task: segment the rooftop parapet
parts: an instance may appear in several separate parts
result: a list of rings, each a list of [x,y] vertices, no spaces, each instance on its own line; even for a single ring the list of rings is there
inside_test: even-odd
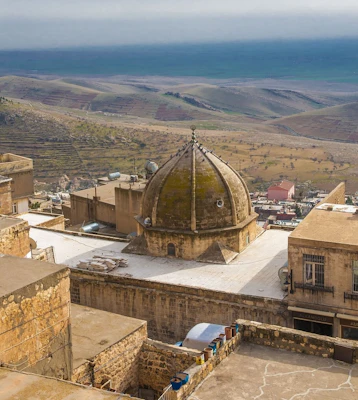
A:
[[[10,153],[6,153],[4,154],[0,154],[0,175],[4,175],[6,176],[13,173],[31,170],[33,169],[33,163],[32,159]]]

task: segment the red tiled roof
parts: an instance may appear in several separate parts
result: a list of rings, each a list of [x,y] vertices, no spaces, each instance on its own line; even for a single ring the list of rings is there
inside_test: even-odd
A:
[[[289,181],[282,181],[281,183],[274,185],[270,186],[268,190],[276,188],[279,189],[290,190],[294,185],[295,184]]]

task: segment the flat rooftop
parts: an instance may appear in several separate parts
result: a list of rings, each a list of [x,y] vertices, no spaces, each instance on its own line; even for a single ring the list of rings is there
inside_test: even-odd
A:
[[[84,363],[89,359],[95,356],[132,333],[144,325],[146,325],[146,321],[141,320],[128,317],[75,304],[71,304],[72,349],[73,351],[73,367],[76,368]]]
[[[46,231],[32,227],[29,235],[36,241],[39,248],[45,248],[49,246],[54,246],[55,258],[56,262],[75,268],[80,260],[93,257],[94,255],[119,256],[128,260],[128,268],[119,268],[109,273],[111,275],[122,275],[144,280],[188,286],[239,294],[243,294],[278,299],[283,299],[287,293],[281,290],[278,274],[278,270],[286,263],[288,258],[287,247],[287,240],[290,232],[279,230],[267,230],[253,242],[234,260],[228,265],[208,264],[174,258],[163,258],[120,253],[127,243],[71,235],[61,232]]]
[[[47,215],[32,213],[26,213],[19,215],[18,219],[19,218],[21,218],[23,220],[27,221],[30,226],[35,226],[40,224],[54,219],[58,217],[60,215],[56,215],[50,216],[52,215]]]
[[[9,294],[28,285],[32,284],[40,280],[49,275],[51,275],[67,267],[65,266],[52,264],[42,261],[5,255],[0,254],[0,296],[4,296]]]
[[[243,343],[238,350],[228,356],[208,377],[194,392],[188,400],[215,400],[219,399],[232,400],[269,400],[273,399],[320,400],[356,400],[358,388],[358,372],[357,365],[352,365],[328,359],[260,346],[247,343]]]
[[[324,203],[315,207],[290,235],[290,239],[299,239],[335,244],[340,247],[358,246],[358,214],[355,213],[358,207],[346,205]]]
[[[72,383],[68,381],[64,381],[37,375],[11,371],[0,367],[0,378],[1,382],[0,393],[1,400],[13,400],[17,399],[30,400],[72,400],[76,399],[87,400],[119,400],[128,398],[119,394],[93,388]]]
[[[25,221],[19,218],[8,216],[0,216],[0,232],[2,229],[6,229],[10,227],[15,226]]]
[[[88,198],[93,199],[97,191],[97,196],[100,197],[100,201],[110,204],[115,205],[115,188],[121,187],[122,188],[127,189],[131,188],[133,190],[144,190],[146,185],[146,181],[130,182],[130,175],[126,175],[122,174],[121,177],[113,181],[109,181],[106,184],[91,188],[78,191],[71,193],[72,196],[77,196],[83,198]]]

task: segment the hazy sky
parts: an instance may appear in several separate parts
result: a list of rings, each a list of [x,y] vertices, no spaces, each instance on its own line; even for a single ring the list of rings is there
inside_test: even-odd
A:
[[[217,41],[281,38],[301,38],[358,36],[358,0],[216,0],[38,0],[0,0],[0,49],[25,48],[62,47],[86,45],[110,45],[117,44]]]

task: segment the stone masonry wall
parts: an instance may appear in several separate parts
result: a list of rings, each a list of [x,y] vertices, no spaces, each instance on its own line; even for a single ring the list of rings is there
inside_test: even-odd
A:
[[[107,275],[71,269],[71,292],[73,301],[79,304],[136,318],[143,319],[148,322],[148,334],[150,338],[169,343],[174,343],[179,340],[183,340],[190,329],[198,323],[204,322],[222,324],[241,318],[284,326],[288,326],[288,319],[287,304],[283,301],[188,287],[147,281],[119,276]]]
[[[65,228],[65,222],[64,217],[63,215],[59,215],[52,219],[51,220],[40,223],[38,226],[42,227],[49,228],[57,230],[64,230]],[[50,215],[52,214],[42,213],[40,214],[45,215]]]
[[[107,381],[111,382],[103,388],[113,389],[119,392],[126,393],[133,395],[137,395],[139,384],[139,376],[138,374],[142,344],[147,338],[147,330],[146,325],[143,325],[132,333],[113,345],[109,347],[102,352],[98,354],[93,358],[75,369],[72,375],[72,381],[86,385],[91,385],[100,389]]]
[[[242,339],[241,333],[238,333],[235,337],[227,341],[224,346],[220,347],[216,354],[202,365],[193,365],[186,370],[189,375],[189,379],[188,383],[182,386],[178,391],[170,390],[168,393],[168,399],[173,400],[183,400],[187,399],[189,395],[193,392],[214,369],[218,365],[226,358],[237,348],[239,347]]]
[[[358,342],[339,338],[334,338],[283,327],[269,325],[251,321],[246,321],[240,319],[236,321],[239,323],[241,332],[243,336],[243,340],[252,343],[282,349],[299,353],[312,355],[327,358],[333,358],[335,345],[342,345],[348,347],[353,348],[353,362],[358,362]]]
[[[30,250],[29,227],[27,221],[16,220],[20,222],[15,225],[0,230],[0,253],[13,256],[24,257]]]
[[[12,213],[12,202],[11,187],[11,183],[9,180],[8,182],[0,183],[0,214],[4,214],[7,215]]]
[[[177,372],[186,370],[189,367],[195,362],[196,358],[202,352],[195,350],[168,344],[148,339],[143,345],[140,355],[139,372],[139,384],[140,388],[148,389],[152,389],[156,397],[159,397],[166,386],[170,385],[170,380]]]
[[[69,270],[65,268],[60,271],[46,277],[39,281],[17,290],[10,294],[0,298],[0,362],[3,366],[23,371],[65,379],[69,379],[71,375],[72,361],[69,314],[70,301],[69,288]]]
[[[338,186],[327,195],[319,204],[327,203],[338,204],[345,204],[345,183],[341,182]]]

